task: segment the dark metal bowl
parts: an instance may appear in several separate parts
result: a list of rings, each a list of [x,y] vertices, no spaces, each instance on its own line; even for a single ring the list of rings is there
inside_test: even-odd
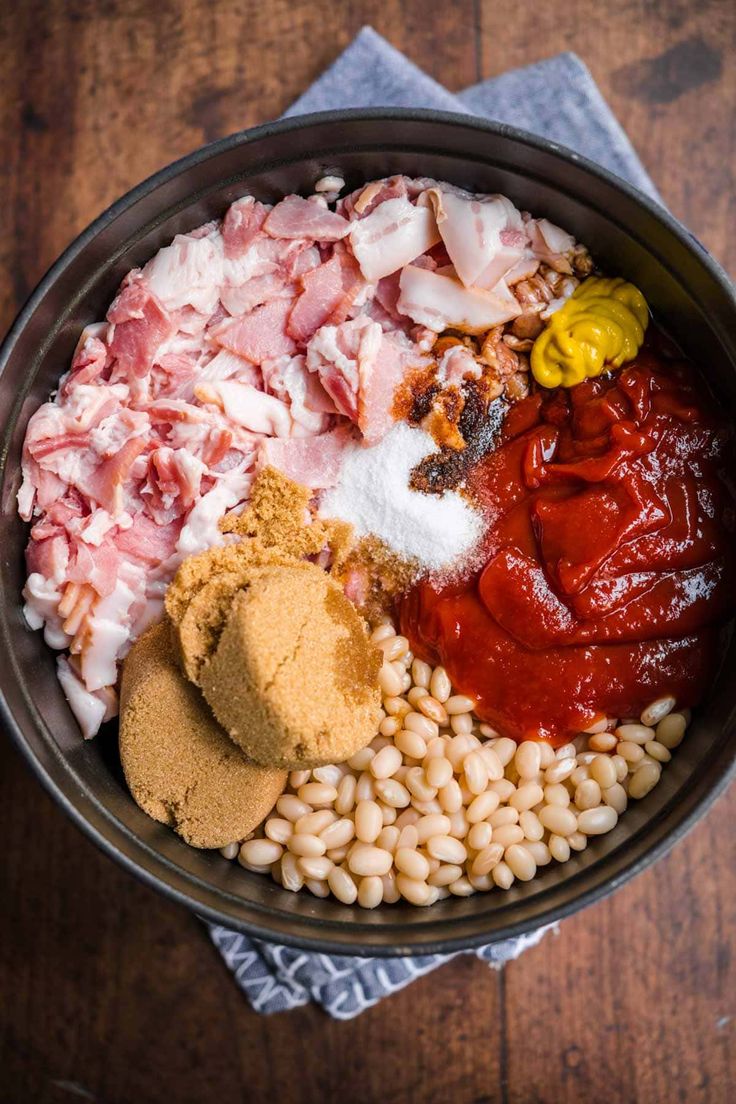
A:
[[[20,314],[0,353],[0,408],[3,412],[0,630],[5,659],[0,670],[0,705],[5,723],[41,781],[70,816],[102,848],[141,879],[208,918],[252,934],[314,949],[360,954],[444,953],[518,935],[560,918],[609,893],[664,853],[703,813],[728,782],[736,759],[734,653],[730,648],[717,684],[655,791],[628,810],[613,833],[597,839],[564,866],[549,865],[532,881],[507,891],[444,901],[427,910],[395,905],[368,912],[302,894],[294,895],[212,853],[195,851],[137,809],[125,787],[118,762],[114,726],[91,742],[83,742],[55,678],[54,657],[39,635],[24,627],[19,596],[24,580],[23,552],[28,532],[16,515],[20,451],[28,419],[66,370],[82,325],[103,316],[121,278],[174,236],[219,215],[246,190],[267,201],[309,188],[326,170],[337,170],[353,185],[392,173],[437,177],[482,192],[505,192],[520,206],[558,222],[587,244],[609,272],[625,274],[641,287],[657,317],[704,370],[724,406],[736,411],[736,297],[724,273],[692,236],[658,206],[615,177],[567,150],[504,126],[434,111],[336,111],[267,125],[209,145],[156,174],[117,202],[71,245],[44,278]]]

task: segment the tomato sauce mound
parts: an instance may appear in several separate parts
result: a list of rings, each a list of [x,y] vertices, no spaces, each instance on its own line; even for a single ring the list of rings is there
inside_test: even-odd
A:
[[[454,685],[477,700],[477,714],[503,734],[518,740],[540,736],[558,744],[602,717],[636,717],[656,697],[672,693],[681,707],[697,704],[717,670],[720,635],[735,606],[734,495],[727,476],[733,469],[733,433],[715,410],[701,379],[686,362],[664,358],[651,344],[621,372],[567,389],[536,392],[510,409],[498,448],[474,467],[467,483],[488,518],[481,567],[469,578],[445,587],[423,581],[404,596],[399,610],[402,627],[417,654],[445,666]]]

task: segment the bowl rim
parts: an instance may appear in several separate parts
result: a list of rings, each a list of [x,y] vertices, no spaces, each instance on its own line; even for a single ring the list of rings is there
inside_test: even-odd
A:
[[[293,935],[288,929],[288,916],[275,927],[231,916],[195,896],[209,889],[221,898],[230,897],[152,848],[113,816],[98,797],[84,786],[73,801],[59,780],[74,774],[59,747],[54,746],[45,760],[30,746],[0,686],[0,719],[39,781],[70,818],[105,853],[142,882],[212,923],[259,938],[302,949],[333,954],[394,957],[409,954],[448,954],[489,944],[489,939],[483,932],[423,937],[433,929],[450,930],[453,921],[444,917],[412,931],[413,945],[375,943],[361,938],[361,926],[351,938],[352,925],[302,915],[295,919],[303,930]],[[0,348],[0,376],[24,328],[56,279],[103,229],[156,188],[215,156],[257,140],[324,124],[359,122],[426,122],[479,131],[509,139],[518,144],[571,163],[625,195],[669,231],[690,254],[697,246],[697,258],[724,292],[736,316],[736,290],[724,269],[701,243],[665,207],[611,171],[563,145],[509,125],[459,113],[416,108],[348,108],[288,117],[244,129],[202,146],[156,171],[112,203],[75,237],[43,275],[16,316]],[[616,872],[604,880],[594,878],[595,862],[578,876],[593,883],[567,900],[544,908],[529,918],[499,926],[490,942],[496,944],[552,924],[610,894],[668,852],[697,822],[724,791],[736,773],[736,745],[735,741],[722,774],[688,809],[638,856],[619,858]],[[133,841],[139,853],[134,857],[122,851],[113,837],[121,833]],[[108,831],[93,823],[85,806],[90,804]],[[326,932],[339,926],[348,938],[334,939]],[[398,933],[400,924],[391,925]]]

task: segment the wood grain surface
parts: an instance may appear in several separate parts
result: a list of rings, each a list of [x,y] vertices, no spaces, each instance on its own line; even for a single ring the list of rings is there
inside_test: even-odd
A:
[[[0,1101],[60,1104],[83,1100],[109,1104],[351,1101],[374,1102],[562,1104],[604,1100],[609,1104],[725,1103],[734,1099],[736,1019],[736,793],[733,789],[671,855],[611,898],[563,923],[561,930],[499,974],[466,956],[347,1024],[335,1023],[312,1007],[268,1019],[251,1013],[195,918],[133,881],[78,833],[33,780],[6,739],[0,743]],[[736,7],[731,0],[620,0],[612,5],[576,0],[523,4],[476,0],[358,0],[349,4],[323,0],[6,0],[0,7],[0,328],[4,329],[36,281],[67,242],[120,193],[159,167],[210,139],[279,114],[368,22],[450,90],[570,48],[586,61],[670,206],[733,273],[736,269]]]

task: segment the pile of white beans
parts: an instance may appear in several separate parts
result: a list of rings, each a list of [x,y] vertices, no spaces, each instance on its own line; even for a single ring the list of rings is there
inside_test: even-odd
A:
[[[573,741],[555,750],[545,742],[526,741],[518,745],[475,718],[473,699],[454,693],[446,671],[413,657],[407,640],[387,620],[376,628],[371,637],[385,655],[380,677],[384,713],[377,738],[345,763],[292,772],[285,792],[253,838],[224,847],[221,853],[252,871],[271,875],[284,888],[295,892],[304,888],[320,898],[331,894],[344,904],[372,908],[401,899],[422,907],[452,895],[462,897],[532,879],[538,868],[585,849],[590,838],[613,830],[630,799],[642,799],[659,781],[663,767],[682,740],[690,718],[688,711],[674,712],[674,697],[653,701],[638,720],[603,719]]]

